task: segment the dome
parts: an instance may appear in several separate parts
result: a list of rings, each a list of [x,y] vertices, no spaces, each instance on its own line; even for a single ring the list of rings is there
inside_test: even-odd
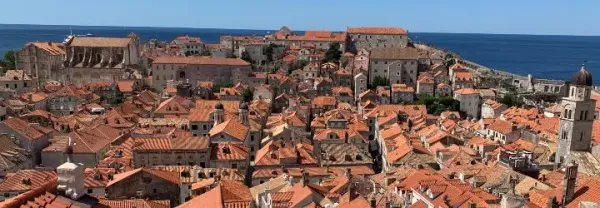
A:
[[[224,108],[223,104],[219,102],[219,104],[218,102],[215,106],[215,109],[218,109],[223,110]]]
[[[248,104],[245,102],[241,103],[241,104],[239,108],[244,110],[248,110]]]
[[[573,77],[572,82],[573,85],[584,86],[592,86],[592,77],[590,72],[585,69],[585,65],[582,65],[581,69],[576,73],[575,73]]]

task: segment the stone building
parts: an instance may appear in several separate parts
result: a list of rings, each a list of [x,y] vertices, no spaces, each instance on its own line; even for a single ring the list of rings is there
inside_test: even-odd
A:
[[[20,147],[31,152],[33,164],[37,165],[41,163],[41,153],[40,155],[41,150],[49,145],[49,140],[53,131],[51,129],[39,126],[40,125],[32,125],[25,121],[18,118],[10,117],[1,123],[0,124],[0,132],[5,133]]]
[[[173,207],[183,202],[179,201],[180,195],[180,189],[181,181],[178,173],[163,170],[159,170],[142,168],[137,169],[121,173],[114,175],[114,179],[109,182],[106,187],[106,198],[111,199],[119,199],[142,198],[153,200],[170,200],[170,206]]]
[[[369,59],[370,63],[369,76],[369,81],[372,83],[377,76],[389,80],[389,84],[416,84],[419,66],[424,60],[428,59],[424,52],[416,48],[406,47],[401,48],[395,47],[397,48],[375,48],[371,50]]]
[[[66,55],[65,68],[65,73],[66,77],[59,78],[59,80],[65,80],[77,84],[81,84],[96,81],[109,81],[123,79],[125,74],[132,69],[137,69],[140,62],[140,45],[138,37],[134,34],[130,34],[128,37],[120,38],[98,37],[72,37],[66,41],[65,46]]]
[[[487,100],[483,101],[482,108],[482,118],[492,118],[499,117],[504,110],[508,109],[508,106],[506,105],[493,100]]]
[[[171,41],[171,44],[174,45],[178,46],[180,48],[180,52],[181,54],[185,54],[187,56],[192,56],[196,55],[196,56],[200,55],[206,50],[205,45],[201,40],[199,37],[192,37],[185,35],[187,36],[180,36]]]
[[[558,148],[556,152],[555,161],[558,167],[564,165],[571,161],[581,164],[586,164],[578,160],[580,155],[590,155],[592,138],[592,130],[594,117],[594,113],[596,102],[591,98],[592,88],[592,74],[582,66],[579,72],[574,75],[570,86],[568,90],[568,96],[562,98],[561,104],[564,108],[564,111],[560,118],[560,126],[558,138]]]
[[[479,118],[480,108],[481,106],[480,101],[479,92],[475,90],[472,88],[465,88],[455,91],[454,99],[460,101],[460,110],[466,113],[469,117],[473,119],[477,119]]]
[[[158,57],[153,60],[152,77],[153,77],[152,86],[155,90],[161,91],[165,88],[168,82],[172,80],[177,81],[183,81],[188,80],[189,83],[197,83],[200,81],[212,81],[214,85],[219,85],[239,83],[246,84],[246,82],[251,73],[250,64],[240,59],[234,58],[222,58],[200,57]]]
[[[134,138],[136,146],[132,147],[133,157],[133,165],[135,168],[144,167],[152,167],[158,165],[198,165],[201,167],[207,167],[210,155],[209,150],[209,139],[206,137],[178,137],[174,138]]]
[[[391,91],[391,102],[395,104],[403,102],[412,102],[414,101],[414,97],[415,91],[413,87],[405,85],[406,84],[392,84]]]
[[[301,46],[307,44],[315,45],[314,46],[315,49],[325,51],[329,49],[330,44],[339,44],[342,52],[346,50],[346,33],[337,33],[329,31],[305,31],[304,35],[287,35],[276,33],[274,39],[268,40],[269,43],[273,43],[288,46]]]
[[[13,90],[18,93],[21,92],[28,91],[28,90],[36,87],[37,85],[36,81],[23,70],[8,70],[4,75],[0,76],[0,86],[9,89]]]
[[[368,82],[366,74],[360,73],[354,76],[354,90],[355,100],[359,100],[359,95],[366,90],[368,86]]]
[[[434,94],[435,84],[434,79],[428,76],[423,76],[417,81],[417,85],[416,94],[421,95],[433,96]]]
[[[347,43],[351,51],[358,51],[362,49],[383,48],[406,47],[408,43],[408,32],[402,28],[398,28],[370,27],[356,27],[354,28],[347,28],[347,35],[348,33]]]
[[[26,44],[22,49],[17,52],[17,64],[16,68],[24,70],[28,74],[37,79],[41,83],[42,83],[48,80],[59,80],[63,71],[63,63],[66,53],[63,44],[50,42],[31,42]]]

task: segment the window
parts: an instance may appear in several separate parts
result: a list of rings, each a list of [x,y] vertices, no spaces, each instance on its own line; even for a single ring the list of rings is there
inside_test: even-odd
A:
[[[580,114],[580,119],[578,120],[583,120],[584,118],[584,111],[581,111]]]
[[[566,118],[571,119],[571,117],[572,111],[570,110],[568,110],[568,115],[567,113],[568,117]]]
[[[235,164],[231,164],[231,168],[236,169],[237,169],[237,164],[233,163]]]
[[[250,138],[251,141],[254,141],[254,135],[251,135]]]
[[[4,193],[4,197],[10,197],[10,193]]]
[[[157,194],[155,193],[157,193],[157,189],[155,187],[153,190],[153,193]]]
[[[205,123],[203,126],[203,130],[207,130],[207,125]]]
[[[24,82],[24,87],[28,87],[28,86],[27,82]]]
[[[192,131],[193,130],[197,130],[198,129],[198,125],[195,125],[195,124],[191,126]]]
[[[17,88],[17,84],[14,84],[14,88],[16,89]]]
[[[94,193],[93,192],[93,190],[91,189],[87,189],[87,193],[90,194]]]
[[[588,118],[588,111],[586,111],[588,110],[584,111],[584,120],[588,120],[587,116]]]
[[[584,132],[580,132],[580,141],[583,141]]]

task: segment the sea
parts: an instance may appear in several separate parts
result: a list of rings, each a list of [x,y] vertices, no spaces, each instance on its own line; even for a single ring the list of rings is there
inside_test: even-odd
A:
[[[546,35],[483,34],[441,33],[410,32],[410,39],[416,42],[424,43],[455,52],[463,58],[497,70],[505,71],[521,75],[531,74],[536,78],[564,80],[569,80],[576,71],[580,69],[582,64],[586,62],[586,68],[594,75],[594,85],[600,85],[600,36],[570,36]],[[0,58],[9,50],[19,50],[26,42],[41,41],[62,42],[68,34],[91,34],[95,36],[122,37],[132,32],[136,33],[144,41],[155,39],[161,41],[169,41],[178,36],[185,35],[200,37],[203,42],[210,43],[218,43],[221,35],[263,35],[274,32],[276,30],[221,29],[197,28],[128,27],[84,26],[32,25],[12,25],[0,24]]]

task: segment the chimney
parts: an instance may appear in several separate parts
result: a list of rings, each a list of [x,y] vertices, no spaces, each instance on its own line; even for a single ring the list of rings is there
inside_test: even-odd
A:
[[[306,172],[305,171],[302,167],[301,172],[301,183],[302,187],[306,187],[306,186],[308,183],[308,177],[307,179],[308,173]]]
[[[574,198],[574,196],[576,181],[578,170],[578,165],[574,162],[569,163],[565,168],[565,174],[563,188],[563,198],[562,205],[564,206],[570,203]]]

